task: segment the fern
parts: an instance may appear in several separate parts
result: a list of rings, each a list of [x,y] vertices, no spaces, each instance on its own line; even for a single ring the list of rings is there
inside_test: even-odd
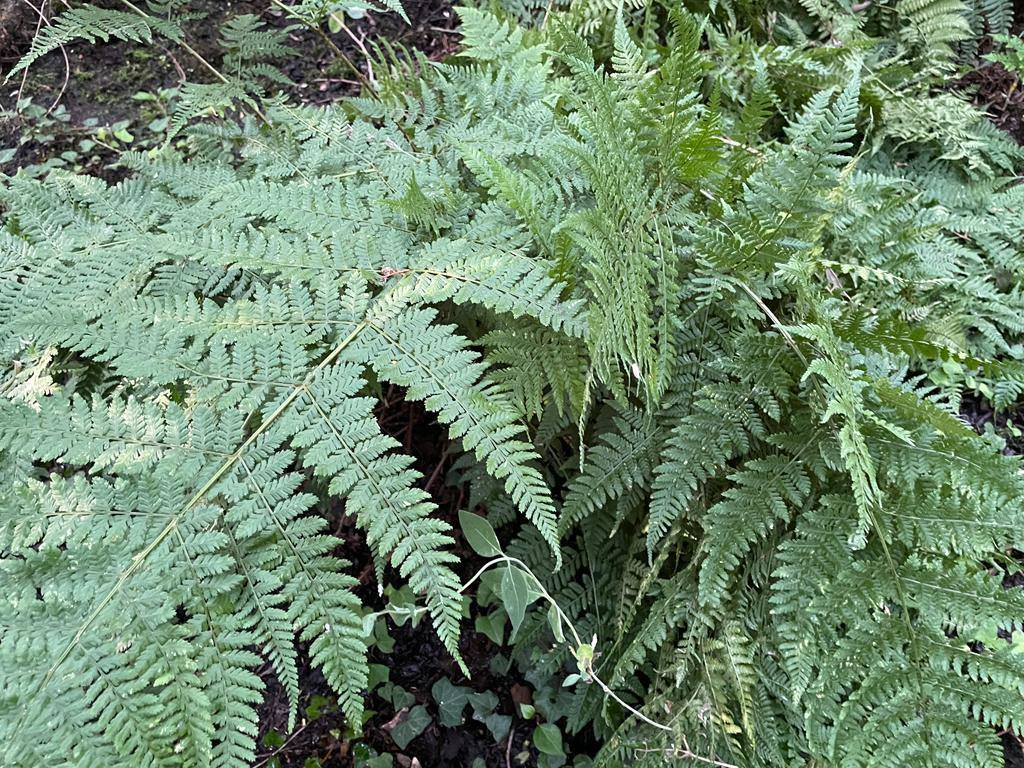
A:
[[[377,90],[321,110],[269,97],[286,40],[244,15],[223,28],[222,79],[186,85],[165,148],[122,156],[119,184],[65,173],[3,179],[0,245],[0,459],[9,480],[0,490],[0,569],[9,588],[0,606],[0,726],[4,765],[242,766],[252,764],[266,674],[274,674],[298,715],[300,650],[324,673],[351,724],[360,724],[369,677],[364,617],[380,607],[355,596],[354,566],[339,556],[336,526],[365,539],[383,581],[408,585],[457,664],[464,600],[499,592],[487,576],[464,587],[457,575],[456,534],[375,412],[382,382],[434,413],[457,453],[450,477],[498,528],[503,551],[530,570],[562,614],[528,609],[508,649],[538,691],[558,691],[544,717],[597,737],[596,765],[685,764],[999,766],[999,730],[1022,733],[1021,664],[1010,645],[990,641],[1021,632],[1024,598],[1001,584],[1008,553],[1020,549],[1021,466],[994,434],[980,436],[957,415],[965,387],[1007,406],[1022,392],[1019,153],[959,94],[936,87],[968,50],[978,17],[1005,26],[1002,6],[906,2],[851,11],[826,3],[789,4],[767,15],[737,3],[708,4],[705,15],[579,2],[530,29],[479,9],[461,9],[463,48],[444,64],[383,52]],[[44,32],[24,66],[73,36],[139,39],[178,33],[134,15],[78,8]],[[333,2],[295,4],[294,16],[315,25],[338,10]],[[561,639],[563,616],[580,636]],[[595,637],[591,660],[577,642]]]
[[[942,54],[951,50],[953,45],[967,39],[971,33],[967,17],[967,6],[957,0],[903,0],[898,4],[897,11],[904,25],[903,38],[911,45],[922,47],[929,55]]]
[[[181,29],[172,22],[147,16],[143,17],[133,12],[102,8],[88,4],[80,7],[70,8],[41,30],[33,40],[30,50],[18,61],[8,74],[9,78],[30,66],[48,53],[76,39],[84,39],[92,44],[98,40],[105,42],[113,38],[141,43],[152,42],[155,32],[176,41],[181,37]]]
[[[361,606],[350,590],[355,583],[314,505],[318,497],[341,499],[377,557],[422,596],[441,640],[457,658],[462,599],[449,530],[394,440],[381,434],[366,392],[369,369],[426,403],[501,484],[526,520],[535,523],[556,560],[560,558],[553,500],[511,400],[488,377],[477,350],[429,305],[466,305],[578,338],[584,331],[579,302],[567,301],[546,265],[523,251],[514,230],[486,230],[461,213],[430,238],[413,235],[403,210],[386,204],[377,190],[409,179],[417,157],[392,153],[390,131],[355,121],[353,129],[375,136],[381,163],[368,179],[362,175],[368,155],[321,142],[333,114],[280,114],[276,136],[306,136],[268,157],[259,153],[203,179],[170,151],[159,159],[134,158],[140,177],[116,189],[66,175],[40,184],[14,179],[5,198],[16,278],[5,286],[3,337],[58,349],[122,382],[114,392],[61,387],[14,390],[4,402],[3,451],[16,461],[25,456],[50,465],[4,495],[4,563],[12,579],[47,581],[39,593],[12,593],[0,653],[20,670],[5,688],[6,763],[79,753],[100,764],[241,765],[251,761],[262,684],[254,673],[265,658],[297,708],[296,633],[337,693],[346,716],[359,723],[367,677]],[[332,235],[340,219],[331,198],[347,198],[369,228],[400,246],[386,262]],[[70,509],[90,509],[89,515],[52,516],[57,528],[21,528],[28,507],[66,496],[58,467],[93,478]],[[46,652],[24,655],[36,614],[65,589],[58,574],[62,572],[92,589],[90,599],[63,599]],[[32,735],[52,706],[65,709],[48,742]],[[260,182],[264,160],[277,163],[290,152],[287,175]],[[299,164],[331,167],[313,193]],[[437,166],[422,178],[433,187],[448,184],[452,170]],[[251,39],[252,21],[243,19],[234,30]],[[352,164],[355,174],[334,175],[337,162]],[[124,519],[143,519],[125,538]],[[75,274],[58,267],[69,259],[79,264]],[[276,208],[283,197],[295,202],[290,212]],[[75,705],[59,703],[79,692]]]

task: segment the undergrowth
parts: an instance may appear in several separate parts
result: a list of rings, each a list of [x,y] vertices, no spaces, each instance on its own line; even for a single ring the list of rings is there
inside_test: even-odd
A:
[[[1002,586],[1023,528],[1021,467],[994,432],[979,436],[957,416],[964,392],[1006,409],[1021,395],[1021,151],[944,79],[973,59],[979,34],[1010,27],[1005,3],[901,2],[846,9],[830,4],[611,7],[598,3],[461,9],[462,52],[443,64],[382,44],[365,92],[326,109],[297,106],[274,94],[287,41],[249,16],[227,24],[223,62],[204,61],[211,81],[182,86],[161,147],[118,155],[128,178],[116,184],[61,171],[5,178],[0,256],[0,446],[6,481],[0,491],[0,553],[6,594],[0,605],[0,746],[5,766],[251,765],[267,662],[297,711],[299,647],[324,671],[350,723],[362,723],[370,637],[381,614],[425,616],[456,661],[467,603],[504,605],[515,659],[534,687],[557,697],[559,717],[537,729],[550,765],[563,760],[560,731],[591,730],[601,745],[593,765],[846,766],[1001,766],[1000,731],[1021,735],[1024,667],[1018,648],[1024,598]],[[447,482],[470,489],[459,532],[443,520],[397,441],[381,432],[372,411],[384,384],[400,386],[446,426],[461,455]],[[186,41],[175,18],[181,2],[112,10],[77,5],[41,33],[19,68],[74,38]],[[394,573],[417,597],[401,610],[363,605],[325,514],[338,502],[371,547],[378,581]],[[299,24],[341,23],[333,3],[301,3],[289,9]],[[457,577],[456,536],[484,558],[468,583]]]

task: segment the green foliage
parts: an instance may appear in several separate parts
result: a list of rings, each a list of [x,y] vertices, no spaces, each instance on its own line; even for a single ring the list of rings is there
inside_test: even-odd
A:
[[[999,569],[1022,544],[1020,463],[957,418],[962,385],[986,387],[997,407],[1014,403],[1022,384],[1019,151],[958,93],[933,88],[969,43],[976,13],[997,18],[1000,4],[900,3],[848,12],[824,3],[789,8],[773,21],[717,3],[701,18],[679,10],[615,8],[607,39],[591,44],[577,6],[531,30],[476,8],[461,10],[464,47],[450,62],[379,66],[376,90],[326,109],[293,106],[257,86],[280,78],[269,62],[289,52],[281,36],[243,15],[223,28],[224,81],[187,86],[170,128],[180,141],[120,158],[126,179],[115,184],[64,172],[5,178],[0,256],[0,456],[8,481],[0,490],[0,564],[8,590],[0,606],[0,740],[4,765],[251,765],[266,666],[299,712],[299,650],[323,671],[350,723],[361,725],[365,693],[383,680],[365,661],[369,642],[387,651],[382,618],[428,621],[457,662],[466,591],[485,596],[474,622],[497,644],[506,639],[537,692],[532,740],[550,765],[564,755],[563,733],[591,727],[601,743],[596,765],[663,765],[666,758],[737,766],[1000,765],[998,729],[1022,734],[1021,594],[1003,588]],[[399,441],[380,429],[381,386],[397,387],[445,426],[459,456],[449,482],[469,486],[461,536],[487,567],[463,585],[455,534]],[[467,704],[500,742],[511,724],[490,696],[444,680],[431,689],[444,723],[461,723]],[[383,611],[359,600],[354,567],[342,556],[340,531],[366,540],[378,577],[400,585]],[[390,728],[402,748],[429,724],[427,705],[388,682],[392,703],[409,709]],[[97,14],[59,28],[132,37]],[[302,3],[295,12],[317,24],[335,5]]]
[[[105,9],[89,4],[70,8],[44,27],[34,39],[30,51],[6,74],[9,78],[30,66],[41,57],[76,39],[83,39],[89,42],[107,41],[112,38],[137,42],[152,42],[155,33],[175,40],[180,39],[181,31],[176,23],[138,14],[128,10]]]
[[[1018,37],[1013,37],[1003,34],[993,35],[994,40],[1004,46],[1004,51],[990,53],[983,57],[989,61],[1002,64],[1005,68],[1019,76],[1024,72],[1024,42]]]
[[[566,140],[590,187],[576,209],[609,225],[609,235],[587,220],[586,237],[573,236],[567,259],[599,320],[588,333],[593,381],[581,427],[585,446],[567,462],[561,522],[565,567],[544,584],[598,642],[594,668],[632,706],[669,729],[661,733],[574,676],[569,726],[595,728],[604,742],[597,765],[661,764],[666,755],[708,758],[740,766],[887,764],[957,765],[1002,764],[994,728],[1020,731],[1018,659],[1004,646],[971,642],[990,629],[1015,634],[1023,602],[984,567],[1018,544],[1019,462],[1002,457],[954,416],[959,393],[927,388],[918,374],[952,362],[1005,388],[1014,380],[1020,329],[1006,309],[1015,303],[1018,245],[1003,240],[1012,227],[991,200],[1016,191],[1006,174],[1019,167],[1020,152],[988,127],[982,115],[955,94],[930,95],[920,82],[871,50],[813,65],[820,88],[793,107],[776,94],[790,81],[779,65],[728,104],[700,78],[717,55],[694,70],[674,62],[693,55],[683,21],[670,32],[666,46],[641,49],[619,21],[605,70],[581,40],[556,27],[553,42],[574,83]],[[542,655],[528,639],[551,637],[539,612],[520,629],[518,657],[541,678],[563,678],[572,654]],[[766,103],[789,120],[784,141],[747,145],[765,119]],[[539,539],[520,533],[509,552],[545,571]],[[670,133],[693,143],[678,150],[652,131],[684,115],[690,128]],[[632,272],[605,288],[587,273]],[[668,78],[677,65],[690,86]],[[725,126],[745,127],[724,142]],[[705,158],[692,172],[681,160]]]

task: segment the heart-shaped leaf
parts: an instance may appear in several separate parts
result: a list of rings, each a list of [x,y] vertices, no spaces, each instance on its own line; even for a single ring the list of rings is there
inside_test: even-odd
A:
[[[390,735],[395,743],[400,749],[404,750],[410,742],[422,733],[431,722],[431,718],[426,708],[421,705],[416,705],[407,712],[401,713],[384,728],[390,731]]]
[[[558,727],[549,723],[537,726],[533,733],[533,741],[538,750],[544,754],[555,756],[561,756],[565,754],[563,746],[562,735]]]
[[[438,707],[440,725],[447,727],[459,726],[463,720],[463,714],[465,707],[469,702],[469,695],[473,692],[470,688],[454,685],[446,678],[441,678],[431,687],[431,693]]]

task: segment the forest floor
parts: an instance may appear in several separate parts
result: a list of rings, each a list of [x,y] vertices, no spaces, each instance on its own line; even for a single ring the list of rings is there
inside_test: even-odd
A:
[[[256,768],[277,759],[269,768],[329,768],[353,765],[374,768],[379,764],[365,761],[366,753],[392,756],[395,760],[380,765],[407,768],[441,766],[528,768],[536,765],[536,754],[527,741],[534,726],[521,718],[517,704],[531,702],[531,690],[499,647],[466,622],[459,650],[472,676],[466,678],[428,623],[396,625],[389,620],[389,633],[394,643],[371,646],[369,662],[387,668],[388,684],[372,692],[367,700],[368,719],[359,738],[346,738],[344,719],[336,707],[317,707],[318,702],[335,701],[323,676],[302,656],[299,687],[303,692],[300,713],[315,708],[317,717],[301,719],[296,730],[287,734],[288,698],[268,669],[264,672],[269,687],[261,713],[261,739],[268,747]],[[421,484],[438,505],[438,515],[458,531],[457,516],[466,501],[462,491],[443,482],[452,458],[446,432],[420,403],[406,403],[400,390],[390,386],[375,413],[383,430],[401,443],[403,452],[416,458],[415,467],[422,475]],[[489,713],[477,712],[455,727],[444,727],[436,717],[405,748],[398,748],[392,735],[396,726],[417,704],[435,710],[432,688],[441,681],[471,688],[495,706]],[[338,554],[356,565],[351,572],[360,574],[359,598],[368,606],[379,602],[372,558],[360,531],[340,510],[333,510],[334,534],[346,543]],[[464,580],[471,575],[476,555],[460,540],[456,542],[457,571]],[[494,735],[507,727],[499,740]]]
[[[395,645],[388,652],[372,647],[369,660],[389,682],[367,698],[368,719],[358,736],[348,731],[327,683],[305,656],[300,661],[302,699],[296,729],[287,731],[289,700],[268,667],[262,671],[268,691],[260,713],[260,754],[254,768],[284,768],[481,766],[536,766],[536,754],[526,741],[533,727],[519,716],[518,703],[529,703],[531,690],[499,647],[481,633],[466,630],[460,648],[473,677],[466,679],[427,623],[389,627]],[[49,163],[116,181],[120,173],[112,166],[121,151],[147,147],[147,124],[164,118],[159,93],[193,77],[199,65],[185,54],[162,44],[146,47],[114,42],[102,45],[74,44],[41,60],[23,77],[15,77],[0,88],[0,172],[11,173],[27,165]],[[419,50],[431,60],[442,60],[458,49],[457,17],[449,0],[403,0],[411,24],[392,14],[372,14],[348,24],[351,34],[330,34],[331,40],[365,77],[367,73],[366,52],[377,39]],[[446,434],[420,405],[407,403],[392,389],[377,413],[383,429],[394,436],[416,460],[426,488],[438,503],[441,515],[454,525],[463,495],[443,482],[449,460]],[[288,40],[298,53],[283,70],[293,81],[289,95],[306,104],[326,104],[360,90],[359,79],[315,32],[296,26]],[[970,92],[977,104],[984,107],[994,123],[1024,145],[1024,86],[1000,65],[984,65],[949,85]],[[443,727],[435,717],[402,748],[393,735],[417,705],[433,708],[431,689],[443,680],[498,697],[489,716],[472,717],[456,727]],[[256,13],[280,28],[292,24],[283,13],[267,14],[262,0],[204,1],[192,5],[207,14],[187,29],[188,40],[205,58],[219,59],[218,28],[224,20],[241,13]],[[339,509],[330,513],[346,557],[361,576],[360,596],[366,604],[379,604],[372,559],[357,529]],[[38,22],[30,13],[7,18],[0,0],[0,79],[27,49]],[[964,399],[964,417],[980,430],[992,421],[1003,427],[1007,414],[995,415],[983,401]],[[1013,734],[1003,734],[1007,768],[1024,768],[1024,746]],[[508,719],[508,734],[497,740],[492,717]],[[464,564],[473,556],[460,541],[457,555]],[[1024,452],[1023,442],[1011,445],[1015,452]]]
[[[196,60],[164,40],[147,47],[114,40],[104,44],[72,43],[38,61],[27,72],[3,83],[4,76],[27,50],[37,25],[31,13],[21,12],[16,19],[4,17],[3,7],[13,0],[0,0],[0,148],[17,147],[17,153],[5,159],[0,154],[0,172],[7,173],[69,153],[68,166],[106,179],[118,177],[109,167],[120,150],[146,148],[146,123],[162,117],[160,98],[148,99],[187,80],[206,81],[209,77]],[[367,56],[377,40],[419,51],[432,60],[443,60],[458,48],[457,18],[450,0],[404,0],[410,24],[394,13],[370,14],[347,23],[348,32],[327,35],[345,58],[339,57],[317,33],[302,26],[281,11],[267,11],[268,0],[194,0],[189,5],[201,18],[184,26],[189,44],[207,60],[217,61],[222,53],[218,43],[220,25],[237,14],[255,14],[276,28],[292,27],[287,41],[297,52],[281,69],[294,82],[285,93],[300,103],[322,105],[359,92],[360,78],[368,76]],[[127,120],[133,142],[119,142],[108,137]],[[107,146],[94,140],[100,128],[107,128]],[[120,7],[114,0],[99,0],[98,6]],[[87,151],[80,148],[83,139],[91,142]],[[24,100],[31,99],[33,106],[26,110]],[[25,8],[14,0],[13,8]]]

